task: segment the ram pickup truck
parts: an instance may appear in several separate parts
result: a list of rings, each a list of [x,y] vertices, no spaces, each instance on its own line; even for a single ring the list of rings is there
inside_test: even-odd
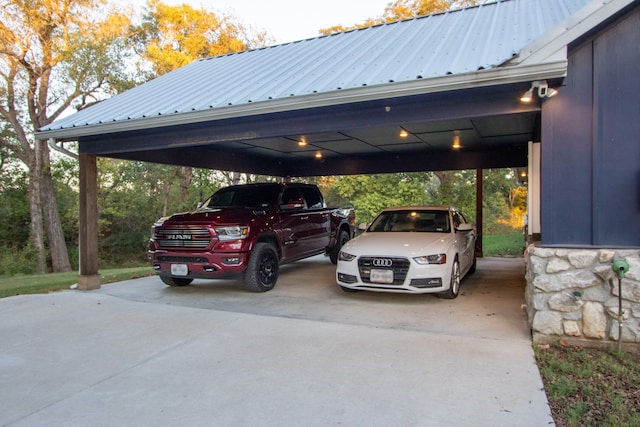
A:
[[[332,262],[336,263],[339,250],[354,234],[354,217],[352,208],[328,208],[320,191],[315,185],[292,183],[262,183],[231,186],[219,190],[192,212],[175,214],[158,220],[153,226],[148,255],[155,272],[166,285],[173,286],[188,286],[195,278],[212,279],[234,277],[242,279],[247,289],[256,292],[263,292],[272,289],[276,283],[281,264],[324,253],[328,254]]]

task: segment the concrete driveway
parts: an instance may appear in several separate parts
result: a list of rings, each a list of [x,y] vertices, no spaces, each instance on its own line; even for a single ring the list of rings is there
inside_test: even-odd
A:
[[[197,281],[185,288],[169,288],[153,277],[106,285],[94,292],[68,291],[45,295],[20,296],[0,299],[0,425],[5,426],[416,426],[549,426],[553,422],[534,357],[524,315],[524,261],[520,259],[479,259],[476,274],[464,280],[458,299],[442,300],[430,295],[417,296],[376,293],[344,293],[334,282],[334,266],[324,257],[316,257],[283,267],[276,289],[262,294],[247,293],[237,281]]]

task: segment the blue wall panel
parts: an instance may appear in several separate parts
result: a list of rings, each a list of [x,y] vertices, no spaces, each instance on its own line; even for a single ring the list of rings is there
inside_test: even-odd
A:
[[[635,11],[612,28],[598,35],[593,44],[594,60],[594,134],[596,143],[594,153],[594,243],[598,245],[640,245],[640,10]]]
[[[544,101],[542,108],[542,239],[544,245],[573,246],[640,247],[640,7],[636,7],[624,16],[569,50],[568,75],[558,97]]]
[[[591,214],[592,202],[592,175],[591,171],[592,159],[592,112],[591,74],[592,52],[590,46],[586,46],[573,52],[569,59],[569,74],[558,96],[544,101],[542,107],[542,124],[541,223],[543,244],[590,245],[592,240],[591,232],[592,228]]]

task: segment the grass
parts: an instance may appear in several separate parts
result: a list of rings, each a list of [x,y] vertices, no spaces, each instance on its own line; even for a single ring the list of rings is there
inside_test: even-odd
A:
[[[535,353],[538,367],[541,373],[547,396],[556,425],[560,427],[587,426],[640,426],[640,357],[637,353],[577,347],[556,344],[536,346]]]
[[[494,235],[485,235],[482,240],[483,246],[483,256],[522,256],[524,249],[524,237],[523,233],[512,233],[514,234]]]
[[[78,272],[68,272],[66,273],[55,273],[44,275],[20,275],[8,277],[0,277],[0,298],[23,294],[46,293],[67,289],[77,282]],[[141,277],[147,276],[153,274],[149,265],[142,267],[138,267],[100,270],[101,284],[109,283]]]

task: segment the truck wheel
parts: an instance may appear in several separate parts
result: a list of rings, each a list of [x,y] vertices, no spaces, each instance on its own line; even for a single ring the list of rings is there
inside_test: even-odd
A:
[[[271,290],[275,285],[278,277],[279,267],[278,255],[273,245],[269,243],[262,242],[256,244],[250,256],[247,269],[244,274],[244,281],[246,289],[253,292],[263,292]]]
[[[186,286],[190,284],[193,280],[194,279],[184,278],[176,278],[168,276],[159,276],[162,281],[162,282],[169,286],[175,287],[178,286]]]
[[[338,256],[340,251],[342,247],[349,239],[349,235],[346,231],[342,230],[338,233],[338,238],[335,246],[331,250],[329,254],[330,259],[333,264],[337,264]]]

